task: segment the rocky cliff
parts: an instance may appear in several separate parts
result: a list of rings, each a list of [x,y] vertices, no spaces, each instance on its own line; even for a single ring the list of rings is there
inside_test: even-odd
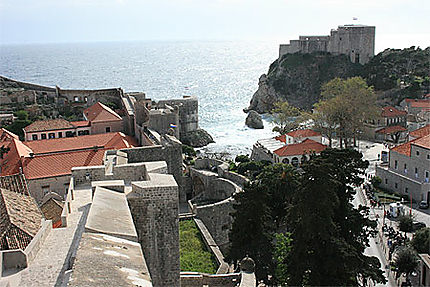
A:
[[[430,92],[430,74],[429,70],[430,48],[424,50],[414,47],[403,49],[387,49],[374,57],[365,65],[351,63],[346,55],[332,55],[328,53],[298,54],[287,54],[272,63],[267,74],[263,74],[259,80],[259,87],[251,99],[250,106],[243,111],[255,110],[259,113],[266,113],[272,110],[276,102],[287,101],[292,105],[305,109],[310,109],[320,98],[321,85],[337,77],[346,78],[354,76],[362,76],[368,84],[373,86],[381,100],[389,104],[396,104],[406,97],[417,97]]]

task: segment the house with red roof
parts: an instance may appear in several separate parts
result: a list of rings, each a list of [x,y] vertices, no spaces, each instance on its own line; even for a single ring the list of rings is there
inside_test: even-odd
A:
[[[405,140],[407,136],[407,112],[403,110],[398,109],[392,106],[386,106],[381,109],[380,117],[366,124],[364,134],[369,138],[373,140],[380,141],[389,141],[397,143],[397,142]]]
[[[89,121],[91,124],[91,134],[107,133],[112,132],[123,132],[123,119],[117,113],[107,106],[99,102],[90,107],[84,110],[83,114],[86,121]]]
[[[136,140],[119,132],[51,139],[21,142],[17,136],[10,132],[4,129],[0,129],[0,145],[9,148],[8,152],[4,153],[0,159],[0,176],[12,175],[22,172],[26,178],[30,192],[38,204],[42,203],[47,195],[53,192],[61,197],[65,195],[70,179],[72,167],[83,166],[97,166],[103,164],[104,157],[106,150],[115,150],[134,147],[138,146]]]
[[[423,137],[430,134],[430,124],[428,124],[425,126],[410,132],[409,135],[409,141],[411,141],[418,138]]]
[[[310,154],[318,154],[328,147],[322,144],[322,136],[321,134],[310,129],[300,129],[272,138],[259,140],[254,144],[251,159],[256,160],[266,160],[275,163],[282,163],[291,164],[298,167],[300,164],[308,159]]]
[[[83,115],[85,120],[70,122],[64,119],[53,119],[36,121],[24,128],[24,137],[26,141],[29,141],[72,137],[93,134],[97,134],[113,132],[123,132],[123,119],[114,110],[99,102],[84,110]]]
[[[381,187],[407,196],[418,202],[423,200],[427,202],[430,198],[430,134],[427,134],[390,149],[389,154],[389,160],[388,165],[376,166],[376,175],[382,179]],[[414,134],[418,137],[421,133],[426,134],[422,130]]]

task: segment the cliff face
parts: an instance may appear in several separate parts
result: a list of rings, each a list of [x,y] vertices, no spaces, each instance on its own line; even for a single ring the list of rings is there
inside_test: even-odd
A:
[[[318,101],[320,97],[320,89],[322,84],[336,77],[346,78],[355,75],[360,67],[360,65],[351,63],[346,55],[339,55],[336,56],[325,53],[318,53],[316,54],[288,54],[272,63],[267,75],[263,74],[260,78],[259,83],[259,87],[252,98],[248,110],[254,110],[260,113],[270,112],[273,108],[276,102],[287,100],[291,105],[306,109],[310,109],[314,103]]]
[[[365,65],[351,63],[346,55],[333,55],[326,53],[300,54],[287,54],[272,63],[267,74],[260,76],[259,87],[251,99],[250,106],[244,111],[254,110],[260,113],[266,113],[272,110],[276,102],[287,100],[291,105],[305,109],[310,109],[320,98],[321,85],[336,77],[345,78],[356,76],[360,76],[366,79],[367,83],[375,88],[380,100],[388,104],[397,105],[403,98],[410,97],[414,98],[430,92],[430,74],[429,70],[430,48],[423,50],[413,47],[402,50],[387,49],[374,57]]]

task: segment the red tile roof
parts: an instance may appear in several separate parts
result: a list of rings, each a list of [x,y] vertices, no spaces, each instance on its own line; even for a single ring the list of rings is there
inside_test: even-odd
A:
[[[313,152],[317,153],[321,152],[327,148],[327,146],[317,142],[310,139],[307,139],[300,143],[286,145],[274,151],[279,157],[297,155],[302,155],[306,153],[308,154]]]
[[[376,131],[376,133],[387,134],[392,134],[398,132],[402,132],[407,131],[407,129],[401,126],[397,125],[395,126],[389,126]]]
[[[395,152],[408,156],[412,155],[411,154],[411,142],[413,142],[414,141],[409,141],[409,142],[402,144],[390,149],[390,152],[394,151]]]
[[[284,143],[286,143],[286,135],[282,135],[275,137],[275,139]]]
[[[414,108],[430,108],[430,100],[421,100],[423,101],[412,102],[410,106]]]
[[[58,176],[70,175],[72,167],[102,165],[105,149],[98,149],[96,150],[90,150],[61,153],[38,156],[31,158],[25,158],[23,165],[24,165],[23,171],[27,179],[32,180],[30,179],[44,178]]]
[[[396,107],[388,106],[387,106],[382,108],[381,116],[384,117],[393,117],[404,116],[408,113],[406,111],[402,111],[395,108]]]
[[[94,135],[36,141],[32,141],[23,143],[8,132],[0,128],[0,145],[5,145],[12,148],[9,152],[4,155],[3,159],[0,159],[1,169],[1,175],[9,175],[19,173],[19,167],[23,166],[23,172],[27,179],[43,178],[71,174],[71,167],[78,166],[101,165],[105,150],[114,150],[138,146],[135,139],[120,132]]]
[[[426,149],[430,149],[430,135],[427,135],[415,140],[412,144],[418,146],[419,146]]]
[[[62,119],[52,119],[48,120],[44,120],[36,121],[29,125],[24,128],[25,132],[30,132],[49,131],[54,130],[69,129],[73,129],[74,127],[69,121]]]
[[[32,151],[19,140],[18,136],[2,128],[0,131],[0,146],[11,149],[7,153],[3,154],[3,158],[0,158],[0,176],[15,174],[19,172],[20,165],[20,161],[21,157],[25,157],[29,155]]]
[[[288,133],[286,134],[294,138],[307,137],[321,136],[321,134],[310,129],[300,129],[302,130],[296,130]]]
[[[115,121],[122,120],[122,118],[114,111],[110,108],[103,104],[99,102],[97,102],[97,103],[90,107],[85,110],[84,109],[84,114],[87,119],[91,122],[96,122]]]
[[[409,135],[415,138],[419,138],[430,134],[430,124],[427,124],[427,125],[423,127],[409,133]]]
[[[90,122],[88,121],[75,121],[71,122],[72,125],[76,127],[85,127],[90,126]]]
[[[69,151],[87,149],[92,148],[95,146],[106,148],[115,149],[132,147],[133,146],[137,146],[136,142],[129,137],[119,132],[111,133],[80,136],[76,137],[62,138],[42,140],[25,142],[25,146],[26,145],[33,150],[34,154],[38,154]],[[125,142],[124,139],[128,139]]]

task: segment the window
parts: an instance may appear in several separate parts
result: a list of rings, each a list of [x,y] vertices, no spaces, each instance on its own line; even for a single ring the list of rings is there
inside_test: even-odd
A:
[[[75,102],[79,102],[79,97],[77,96],[75,96],[74,99]]]
[[[397,190],[398,187],[398,183],[395,183],[395,187]]]
[[[405,193],[408,193],[408,187],[405,187]]]
[[[416,156],[419,156],[420,154],[418,150],[416,152]]]
[[[58,138],[62,138],[62,132],[58,132]]]
[[[48,192],[49,193],[50,186],[48,185],[44,185],[46,186],[42,186],[42,191],[45,196]]]
[[[73,137],[73,132],[71,131],[67,131],[66,133],[66,137]]]
[[[111,129],[110,127],[106,127],[106,133],[108,133],[112,130]]]
[[[32,140],[37,140],[38,138],[37,134],[33,134],[35,135],[32,135]]]
[[[388,179],[386,177],[385,182],[386,186],[388,183]]]
[[[84,131],[80,130],[82,131],[78,131],[78,136],[82,136],[84,133]]]
[[[404,173],[407,173],[407,165],[405,162],[404,167]]]
[[[289,164],[289,162],[288,158],[284,158],[282,161],[282,163],[287,164]]]
[[[415,168],[415,177],[418,178],[419,177],[418,174],[418,168]]]
[[[87,102],[88,100],[88,98],[86,97],[84,97],[84,101]]]
[[[425,182],[429,182],[429,171],[425,171]]]
[[[398,169],[398,162],[396,159],[394,163],[394,168],[397,169]]]
[[[430,159],[430,154],[427,154],[427,159]]]
[[[46,137],[47,139],[46,134],[41,134],[41,139],[46,139]]]
[[[55,133],[49,133],[48,136],[49,139],[54,139],[55,137]]]

